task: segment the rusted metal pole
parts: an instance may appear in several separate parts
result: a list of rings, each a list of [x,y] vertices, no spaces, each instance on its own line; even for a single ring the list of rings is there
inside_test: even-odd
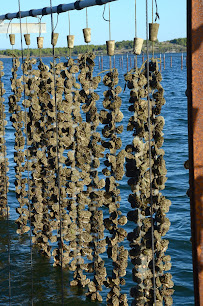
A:
[[[188,107],[188,120],[189,142],[189,158],[190,192],[191,214],[192,247],[193,257],[194,293],[195,291],[195,306],[203,305],[203,72],[203,31],[202,22],[203,2],[199,0],[187,0],[187,85]]]

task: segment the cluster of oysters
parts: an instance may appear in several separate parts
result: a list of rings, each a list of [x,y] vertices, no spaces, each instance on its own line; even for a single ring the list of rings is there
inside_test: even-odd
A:
[[[4,217],[3,218],[7,217],[9,208],[7,205],[7,200],[8,184],[8,179],[7,175],[8,169],[8,160],[6,157],[5,133],[5,127],[7,123],[6,121],[5,110],[4,102],[5,100],[3,96],[5,93],[4,85],[2,81],[2,77],[4,76],[3,68],[4,69],[2,60],[1,62],[0,60],[0,217]]]
[[[102,171],[105,177],[106,177],[105,182],[104,205],[109,208],[109,217],[104,219],[104,224],[106,229],[109,233],[106,240],[108,245],[107,252],[108,257],[111,259],[113,268],[112,275],[107,277],[106,286],[111,289],[107,296],[107,305],[128,305],[126,295],[121,293],[121,286],[125,284],[124,276],[126,275],[126,270],[128,262],[128,252],[122,244],[127,235],[126,229],[122,228],[127,222],[127,219],[119,209],[121,200],[120,195],[119,184],[117,181],[122,180],[124,173],[125,150],[121,150],[122,146],[121,138],[117,136],[123,132],[123,125],[117,125],[123,120],[123,115],[120,109],[122,101],[119,95],[122,91],[121,86],[116,86],[118,83],[118,71],[115,69],[107,73],[103,78],[103,82],[107,89],[104,93],[103,107],[105,108],[100,111],[100,120],[103,125],[102,133],[105,140],[102,140],[102,144],[106,151],[104,165],[106,166]]]
[[[109,290],[106,301],[108,305],[128,305],[127,298],[121,291],[121,286],[125,284],[126,269],[128,264],[128,252],[125,247],[126,236],[130,243],[130,256],[133,266],[133,279],[138,285],[131,289],[131,295],[134,299],[132,305],[153,304],[153,272],[152,235],[154,235],[156,296],[156,305],[172,305],[173,284],[170,274],[164,272],[170,270],[170,256],[164,256],[168,246],[168,241],[161,238],[168,232],[170,222],[166,216],[171,202],[159,192],[165,188],[166,174],[163,145],[163,134],[164,118],[160,116],[161,108],[165,101],[161,84],[161,77],[156,59],[151,61],[149,67],[150,84],[148,92],[147,81],[147,67],[137,68],[125,75],[126,84],[131,91],[129,111],[135,113],[129,120],[127,131],[133,131],[134,141],[123,150],[121,138],[117,136],[123,132],[123,126],[118,124],[123,120],[120,95],[122,90],[118,83],[118,70],[112,69],[103,77],[103,82],[107,89],[104,93],[103,108],[98,112],[96,104],[100,98],[97,92],[101,77],[93,76],[95,55],[90,52],[79,56],[77,62],[70,58],[64,62],[54,60],[49,66],[28,57],[21,66],[24,76],[18,77],[20,62],[17,58],[13,58],[11,85],[12,93],[9,98],[9,109],[13,126],[15,130],[15,150],[14,157],[16,178],[15,182],[17,199],[20,205],[17,209],[19,216],[16,222],[18,226],[17,232],[21,234],[31,231],[33,244],[37,246],[42,254],[54,258],[54,266],[62,266],[74,272],[70,286],[88,287],[87,297],[94,301],[102,301],[101,293],[104,284]],[[124,169],[125,159],[128,183],[132,191],[129,201],[133,210],[128,213],[128,218],[119,210],[121,201],[119,183],[125,173]],[[128,219],[137,225],[130,234],[124,229]],[[106,253],[112,264],[111,271],[107,273],[103,253]],[[152,170],[150,183],[149,158],[149,136],[151,141],[151,162]],[[0,214],[5,209],[7,200],[1,201]],[[99,170],[101,160],[105,166],[102,170],[103,179]],[[1,140],[1,155],[5,149],[4,140]],[[152,233],[151,214],[153,212],[154,233]],[[0,170],[4,171],[7,164],[4,160]],[[150,94],[150,111],[148,107],[147,95]],[[150,115],[150,136],[148,124],[148,111]],[[153,190],[151,206],[150,186]],[[4,120],[4,114],[0,111],[1,121]],[[5,194],[2,188],[1,198]],[[102,124],[102,135],[99,131]]]
[[[163,196],[160,191],[165,188],[166,176],[166,170],[164,158],[164,150],[161,148],[164,140],[163,135],[164,118],[160,114],[162,106],[166,103],[163,96],[164,91],[160,83],[162,79],[157,60],[152,59],[149,64],[149,93],[147,83],[147,64],[140,69],[136,68],[125,75],[127,86],[130,90],[129,111],[133,112],[133,116],[129,120],[127,131],[133,131],[134,138],[131,144],[126,146],[126,176],[129,178],[128,183],[131,188],[132,193],[129,197],[129,202],[133,210],[128,213],[128,220],[134,222],[136,226],[133,231],[128,234],[128,239],[130,243],[130,248],[129,255],[134,266],[133,271],[133,280],[138,284],[129,291],[134,299],[132,305],[153,305],[154,297],[153,285],[156,289],[156,305],[172,305],[173,283],[171,274],[165,272],[171,269],[170,256],[164,255],[168,247],[168,240],[161,238],[169,231],[170,222],[166,215],[169,210],[170,201]],[[149,167],[149,150],[151,150],[151,174]],[[155,284],[153,283],[153,267],[155,264]],[[154,255],[152,252],[152,245],[153,243],[152,234],[154,238]],[[148,123],[148,113],[150,116],[150,130]],[[148,94],[150,99],[148,108]],[[149,148],[149,136],[150,140],[151,148]],[[152,198],[150,195],[150,188],[152,191]]]

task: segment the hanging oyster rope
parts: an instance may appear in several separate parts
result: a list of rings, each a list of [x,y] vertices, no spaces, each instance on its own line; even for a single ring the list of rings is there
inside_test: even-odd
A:
[[[8,217],[9,207],[8,208],[7,197],[8,188],[9,184],[7,175],[8,169],[8,159],[6,158],[6,154],[5,133],[5,125],[8,123],[6,122],[5,109],[4,102],[5,100],[3,96],[5,93],[4,85],[2,81],[2,77],[4,76],[3,68],[4,69],[2,60],[1,62],[0,60],[0,217]]]
[[[106,155],[106,159],[104,163],[106,167],[102,172],[106,177],[104,199],[104,205],[108,207],[110,216],[104,220],[104,224],[110,235],[106,238],[108,246],[107,252],[108,257],[112,259],[113,268],[112,275],[107,278],[106,286],[111,289],[107,296],[107,305],[128,305],[126,295],[121,293],[121,289],[120,286],[125,284],[124,275],[125,277],[128,258],[128,252],[121,243],[123,242],[127,235],[127,232],[120,226],[124,226],[127,222],[127,218],[123,216],[121,211],[119,210],[121,198],[120,197],[119,183],[115,182],[122,179],[124,172],[123,166],[125,159],[125,151],[121,150],[118,154],[116,150],[120,150],[122,146],[121,138],[116,136],[123,132],[123,125],[117,126],[123,119],[123,115],[120,109],[122,101],[118,95],[120,94],[122,90],[120,86],[115,87],[118,83],[118,71],[115,69],[104,75],[103,84],[109,88],[104,93],[104,97],[103,105],[105,109],[100,112],[100,121],[105,125],[102,131],[103,136],[109,140],[102,141],[102,145],[109,151]]]
[[[60,62],[56,68],[56,75],[58,75],[58,78],[56,78],[57,88],[56,87],[58,98],[58,118],[59,140],[59,150],[60,154],[59,158],[60,166],[61,188],[61,208],[63,235],[63,263],[65,266],[69,264],[72,258],[71,247],[73,246],[76,232],[75,227],[75,220],[76,220],[74,212],[67,214],[67,210],[71,211],[70,206],[71,206],[69,197],[72,198],[72,184],[70,187],[71,179],[71,167],[69,167],[74,161],[74,157],[72,158],[72,148],[74,144],[74,133],[75,127],[72,118],[72,83],[73,85],[72,75],[69,71],[71,67],[68,62],[60,65]],[[54,265],[60,265],[60,256],[61,248],[56,248],[53,252],[54,259],[55,261]],[[64,89],[64,97],[66,98],[60,99],[62,98],[61,94]],[[69,245],[65,245],[65,241],[69,241]],[[66,167],[61,166],[66,164]],[[59,69],[60,71],[60,78],[59,75]],[[77,176],[76,179],[77,182]]]
[[[98,86],[98,85],[101,80],[100,76],[93,77],[93,74],[95,54],[90,52],[83,55],[79,56],[79,63],[80,71],[79,80],[82,86],[80,93],[81,102],[83,103],[82,108],[83,112],[86,114],[86,123],[88,124],[91,131],[89,140],[89,144],[87,144],[88,150],[90,152],[89,161],[90,166],[87,174],[89,179],[89,185],[87,182],[87,191],[85,194],[88,200],[88,211],[90,218],[90,222],[86,228],[92,237],[92,239],[86,246],[85,251],[88,255],[87,258],[93,261],[87,265],[87,272],[94,272],[94,278],[88,285],[88,293],[85,295],[93,300],[103,301],[99,291],[102,291],[102,286],[106,276],[106,269],[104,266],[104,262],[100,255],[106,251],[106,242],[104,238],[103,211],[98,209],[103,206],[103,197],[104,191],[100,190],[105,186],[105,182],[103,179],[99,180],[98,171],[97,169],[100,164],[99,158],[103,157],[104,148],[99,144],[101,141],[101,137],[97,130],[99,123],[99,115],[96,106],[96,101],[99,100],[99,96],[94,91]]]
[[[134,131],[134,138],[132,144],[126,147],[127,158],[126,171],[126,175],[131,178],[127,181],[133,193],[129,197],[129,201],[133,210],[128,213],[128,220],[136,223],[137,225],[133,232],[127,234],[131,249],[129,253],[131,261],[134,265],[133,272],[133,280],[137,283],[136,287],[131,288],[131,296],[134,298],[133,305],[149,303],[153,303],[153,291],[150,289],[153,287],[152,252],[150,208],[150,186],[149,163],[149,135],[147,122],[148,122],[147,80],[147,68],[142,66],[141,70],[137,68],[124,76],[130,90],[130,105],[129,110],[135,114],[130,118],[128,125],[128,131]],[[163,272],[170,270],[171,266],[170,261],[170,256],[165,256],[165,252],[168,247],[168,241],[161,238],[167,233],[170,223],[166,215],[169,210],[170,202],[159,191],[165,188],[166,172],[164,157],[164,151],[161,147],[163,143],[163,134],[164,118],[160,114],[162,106],[165,102],[163,95],[164,91],[160,83],[162,79],[161,74],[158,69],[158,64],[157,60],[153,60],[149,63],[150,79],[150,92],[152,99],[150,100],[151,144],[152,158],[151,162],[152,168],[152,183],[153,193],[152,197],[153,203],[153,214],[155,247],[155,268],[156,272],[155,276],[156,286],[156,305],[172,305],[172,300],[171,296],[173,293],[173,283],[171,279],[171,274]]]
[[[99,96],[95,93],[101,78],[93,76],[95,54],[89,53],[79,57],[79,68],[71,58],[67,63],[59,63],[55,65],[56,83],[55,89],[53,74],[53,63],[50,70],[41,60],[37,70],[31,70],[36,60],[27,58],[24,63],[24,84],[17,74],[20,63],[18,59],[13,58],[13,63],[11,84],[13,93],[9,98],[11,120],[16,131],[15,136],[16,188],[17,196],[20,206],[17,210],[20,216],[17,221],[19,234],[27,232],[30,228],[27,224],[29,218],[26,169],[30,169],[31,177],[30,183],[32,210],[32,225],[33,241],[44,255],[50,256],[53,246],[54,265],[62,264],[74,272],[72,286],[88,286],[87,296],[94,300],[103,301],[100,292],[104,283],[110,290],[107,296],[107,305],[118,304],[127,305],[127,298],[121,291],[121,285],[125,284],[124,277],[126,273],[128,253],[122,244],[127,234],[123,227],[128,219],[119,211],[120,193],[118,181],[124,176],[123,165],[127,156],[126,172],[133,193],[128,197],[133,209],[128,215],[129,221],[134,221],[137,225],[133,232],[128,234],[131,261],[135,266],[133,270],[133,280],[139,284],[131,289],[131,294],[134,298],[134,303],[149,303],[153,302],[152,285],[152,265],[150,204],[149,153],[149,136],[147,125],[148,113],[147,109],[146,68],[136,69],[125,76],[127,84],[131,91],[129,110],[135,113],[129,120],[128,131],[135,131],[133,144],[127,146],[125,151],[121,150],[122,144],[121,140],[117,135],[122,133],[124,127],[116,125],[124,119],[120,110],[121,100],[119,96],[121,89],[118,85],[118,74],[116,69],[107,73],[103,81],[108,88],[104,93],[103,109],[98,115],[96,105]],[[166,215],[169,209],[170,203],[160,192],[164,187],[166,171],[162,148],[164,118],[160,116],[161,108],[165,101],[163,97],[163,89],[160,84],[161,78],[157,63],[154,59],[150,64],[150,92],[152,96],[150,114],[151,126],[152,174],[155,248],[156,280],[157,289],[156,293],[157,305],[172,305],[173,282],[170,274],[164,272],[170,269],[170,257],[164,255],[168,245],[168,240],[161,239],[168,230],[170,223]],[[56,177],[57,164],[55,102],[53,98],[56,89],[57,116],[59,139],[58,143],[60,186],[58,189]],[[108,246],[107,253],[113,264],[112,275],[106,278],[106,268],[101,254],[106,251],[106,241]],[[99,178],[98,169],[105,148],[106,152],[103,173],[106,177],[105,181]],[[28,152],[24,148],[26,132],[23,128],[27,111]],[[108,140],[101,140],[101,136],[97,131],[99,120],[104,126],[101,134]],[[103,205],[109,208],[109,217],[103,221]],[[92,282],[84,275],[84,271],[95,274]],[[80,106],[82,102],[82,110],[86,115],[86,121],[82,120]],[[58,204],[59,188],[61,196],[61,216]],[[82,86],[82,91],[74,76],[80,71],[78,78]],[[25,84],[26,99],[20,103]],[[61,217],[63,231],[60,238],[59,222]],[[109,232],[108,237],[104,240],[104,226]],[[28,157],[28,162],[24,160],[25,153]],[[22,105],[27,109],[22,111]]]
[[[33,78],[28,81],[30,82],[31,104],[29,110],[29,116],[30,120],[29,129],[30,134],[29,139],[33,141],[29,148],[30,156],[32,163],[32,183],[33,187],[31,191],[31,195],[34,212],[34,219],[33,223],[34,227],[33,234],[34,234],[33,243],[38,246],[42,253],[47,256],[51,256],[51,250],[50,241],[53,242],[57,240],[52,237],[52,231],[56,228],[51,226],[51,198],[53,193],[52,189],[55,176],[55,171],[53,168],[52,162],[48,154],[49,147],[52,143],[51,137],[54,133],[49,131],[53,128],[52,123],[48,115],[50,107],[52,110],[52,105],[50,105],[50,95],[51,87],[50,83],[53,78],[52,74],[49,71],[49,67],[39,60],[38,70],[32,70]]]
[[[24,120],[24,113],[21,106],[21,99],[24,88],[22,82],[22,77],[18,78],[17,73],[18,69],[20,65],[20,61],[16,58],[13,58],[12,74],[11,83],[11,89],[13,92],[13,94],[9,96],[9,110],[12,114],[11,119],[12,124],[15,129],[15,143],[14,150],[15,148],[14,157],[14,162],[16,163],[15,170],[16,177],[15,182],[16,195],[20,206],[16,210],[20,217],[16,221],[18,228],[17,233],[22,234],[29,231],[30,227],[27,224],[29,216],[28,205],[29,207],[29,202],[27,196],[27,192],[26,188],[27,180],[25,173],[26,169],[25,158],[25,140],[23,132]]]
[[[70,262],[69,267],[70,270],[74,271],[73,280],[71,282],[71,286],[80,286],[84,287],[89,281],[83,273],[84,268],[83,249],[85,245],[91,238],[91,237],[86,230],[87,223],[86,222],[87,215],[85,209],[86,202],[84,200],[84,186],[88,183],[88,179],[86,177],[86,172],[88,172],[88,155],[87,144],[90,132],[86,123],[82,121],[80,110],[79,91],[80,85],[76,82],[75,75],[79,70],[78,66],[74,63],[73,59],[69,59],[67,65],[67,69],[62,72],[62,75],[65,79],[64,83],[65,87],[65,106],[66,112],[69,110],[67,121],[67,146],[66,144],[67,157],[65,162],[67,167],[67,176],[66,191],[68,196],[67,203],[68,203],[69,217],[70,218],[65,239],[70,242],[67,248],[66,246],[67,257]],[[63,130],[60,135],[63,136]]]

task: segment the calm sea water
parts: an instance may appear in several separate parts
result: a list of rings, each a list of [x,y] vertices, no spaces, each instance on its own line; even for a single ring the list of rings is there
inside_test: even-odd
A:
[[[166,54],[166,66],[164,71],[162,63],[162,71],[163,79],[162,84],[165,90],[166,103],[163,107],[162,114],[165,118],[164,136],[165,140],[164,144],[166,165],[168,171],[167,176],[166,188],[163,193],[167,197],[171,200],[172,204],[168,216],[171,222],[171,227],[166,237],[170,242],[167,254],[172,256],[172,270],[173,280],[175,284],[174,305],[194,305],[193,290],[192,265],[190,218],[190,209],[189,200],[186,194],[188,187],[188,173],[184,168],[184,163],[188,158],[187,112],[187,100],[185,95],[186,85],[186,55],[184,54],[183,70],[181,70],[181,54],[172,54],[173,64],[172,69],[170,66],[170,54]],[[30,305],[31,287],[30,258],[29,239],[26,235],[22,237],[16,234],[16,229],[15,220],[17,216],[15,209],[18,205],[15,195],[13,150],[14,144],[14,130],[11,125],[8,110],[8,97],[10,93],[11,59],[3,59],[5,70],[4,82],[6,91],[5,99],[6,115],[8,123],[6,127],[6,141],[10,166],[9,175],[10,184],[8,197],[8,201],[10,208],[9,230],[11,238],[11,305]],[[34,297],[34,305],[61,305],[61,284],[60,269],[52,267],[52,261],[42,257],[34,250],[33,259]],[[0,221],[0,305],[8,305],[8,273],[7,230],[8,226],[6,221]],[[68,271],[64,271],[65,297],[65,305],[98,305],[86,300],[84,296],[85,290],[79,289],[70,289],[68,285],[71,277]],[[124,177],[120,185],[122,201],[121,202],[121,209],[125,215],[129,211],[130,205],[127,200],[130,192],[127,181]],[[123,101],[121,109],[124,115],[123,123],[126,128],[130,114],[128,110],[129,89],[121,95]],[[129,301],[131,300],[129,294],[129,288],[134,285],[131,275],[132,266],[129,261],[126,278],[126,284],[123,288],[123,292],[128,294]],[[116,55],[116,66],[119,70],[120,78],[120,86],[124,87],[124,73],[126,73],[126,59],[125,55],[123,69],[119,68],[119,60],[122,56]],[[98,109],[102,108],[102,94],[105,89],[101,82],[97,90],[101,98],[98,102]],[[123,148],[127,144],[131,142],[131,133],[124,132],[123,137]],[[108,69],[108,58],[104,56],[104,69]],[[130,222],[126,226],[127,231],[131,231],[134,225]],[[111,269],[111,262],[106,258],[107,271]],[[98,62],[98,57],[96,63],[95,73],[99,73]],[[141,66],[142,57],[138,57],[138,66]],[[48,64],[51,58],[44,58],[43,61]],[[103,294],[104,298],[107,292],[104,288]],[[128,241],[125,246],[128,247]],[[105,301],[102,305],[106,305]]]

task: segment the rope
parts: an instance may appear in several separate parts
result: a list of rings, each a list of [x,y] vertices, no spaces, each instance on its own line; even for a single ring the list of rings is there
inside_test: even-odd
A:
[[[11,34],[12,34],[12,26],[11,22],[13,21],[11,19],[10,21],[7,28],[7,32],[6,36],[8,37],[8,31],[11,24]]]
[[[154,305],[156,306],[156,291],[155,272],[155,258],[154,239],[154,228],[153,209],[152,189],[152,172],[151,155],[152,157],[151,148],[151,141],[150,137],[151,133],[150,120],[150,106],[149,87],[149,53],[148,34],[148,0],[146,0],[146,34],[147,54],[147,80],[148,100],[148,120],[149,140],[149,161],[150,181],[150,200],[151,220],[151,230],[152,248],[152,252],[153,276],[153,293]]]
[[[88,11],[86,7],[86,28],[88,28]]]
[[[109,40],[111,40],[111,15],[110,2],[109,5]]]
[[[159,12],[158,14],[158,9],[157,0],[155,0],[156,10],[156,14],[155,12],[156,16],[155,21],[155,23],[157,19],[160,19]]]
[[[70,12],[68,12],[68,16],[69,24],[69,36],[71,32],[70,30],[71,26],[70,21]]]
[[[39,17],[38,16],[39,30],[39,37],[41,37],[41,21],[43,16]],[[41,47],[39,50],[40,58],[40,63],[41,61]]]
[[[9,273],[8,271],[9,293],[9,306],[11,305],[11,263],[10,246],[11,243],[10,243],[9,220],[9,211],[8,202],[7,200],[6,213],[7,224],[8,238],[8,265]],[[5,166],[4,164],[5,170],[5,191],[7,197],[8,192],[7,177],[7,173],[6,168],[7,170],[6,159],[6,150],[5,143],[6,145],[5,136],[5,130],[4,117],[3,100],[3,89],[1,75],[0,78],[1,88],[2,106],[2,111],[3,121],[2,119],[3,126],[3,130],[4,148],[4,158]]]
[[[28,30],[27,17],[26,18],[26,31],[28,35]]]
[[[55,107],[55,111],[56,131],[56,143],[57,163],[57,170],[56,175],[59,194],[59,199],[58,197],[59,203],[59,213],[60,225],[59,223],[60,229],[60,247],[61,255],[60,259],[61,263],[61,287],[62,301],[62,305],[64,305],[64,293],[63,274],[63,252],[62,233],[62,227],[61,208],[61,197],[60,182],[59,163],[60,163],[59,158],[59,139],[58,130],[59,132],[58,123],[58,115],[56,91],[56,80],[55,61],[55,49],[54,44],[52,49],[53,53],[53,61],[54,81],[54,91]],[[53,17],[52,6],[52,0],[50,0],[51,14],[51,22],[52,36],[54,33]]]
[[[154,9],[154,0],[152,0],[152,23],[153,25],[153,21]],[[152,42],[152,56],[154,59],[154,42]]]
[[[57,13],[57,21],[53,31],[54,33],[58,24],[58,19],[59,13]]]
[[[136,10],[137,12],[136,5],[136,0],[135,1],[135,37],[137,37],[137,21],[136,14],[137,16]]]
[[[70,13],[68,10],[68,17],[69,31],[69,36],[71,32],[71,26],[70,17]],[[69,47],[69,58],[71,58],[71,50]]]
[[[30,191],[30,182],[29,165],[28,160],[29,162],[28,155],[28,146],[27,127],[27,117],[26,104],[24,103],[25,114],[25,118],[26,142],[26,153],[27,165],[28,183],[28,195],[29,211],[30,229],[29,235],[30,241],[30,255],[31,273],[31,302],[33,306],[33,260],[32,241],[31,222],[31,210]],[[20,0],[18,0],[19,12],[20,22],[20,26],[21,44],[21,50],[22,60],[23,76],[24,94],[24,102],[25,100],[25,83],[24,64],[24,56],[23,45],[22,32],[21,13],[20,4]]]
[[[152,1],[152,22],[153,24],[153,20],[154,10],[154,4],[153,0]]]
[[[105,13],[106,5],[105,3],[104,8],[102,16],[105,21],[109,22],[109,40],[111,40],[111,15],[110,6],[110,2],[109,4],[109,19],[106,19],[104,15]]]

